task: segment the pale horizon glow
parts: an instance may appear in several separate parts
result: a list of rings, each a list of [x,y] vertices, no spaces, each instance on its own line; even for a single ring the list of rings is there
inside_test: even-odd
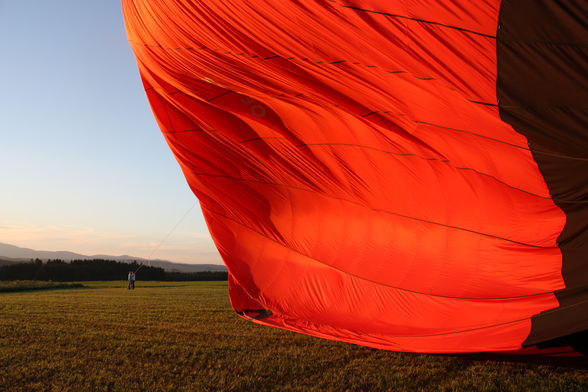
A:
[[[208,232],[201,232],[191,231],[189,226],[177,232],[177,228],[167,239],[163,238],[155,242],[151,237],[125,233],[115,233],[97,232],[93,227],[80,227],[49,225],[43,226],[16,224],[7,223],[0,226],[0,234],[1,242],[20,247],[43,251],[68,251],[88,256],[99,255],[122,256],[130,256],[151,259],[163,259],[182,263],[217,264],[217,249],[211,249],[210,236]],[[162,255],[174,255],[173,260]]]
[[[36,250],[69,251],[86,255],[126,255],[188,263],[223,263],[208,232],[199,206],[186,213],[196,201],[158,128],[148,104],[124,30],[120,1],[64,0],[57,2],[46,0],[23,0],[8,2],[0,1],[0,40],[3,50],[0,78],[0,224],[0,242]],[[162,245],[158,245],[185,214],[184,219]]]

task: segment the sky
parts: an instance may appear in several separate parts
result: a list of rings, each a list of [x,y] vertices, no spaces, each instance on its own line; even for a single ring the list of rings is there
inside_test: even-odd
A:
[[[135,60],[126,38],[119,0],[0,0],[0,166],[0,242],[41,250],[65,250],[86,254],[130,255],[190,263],[222,263],[210,237],[195,197],[189,189],[179,167],[156,125],[139,78]]]

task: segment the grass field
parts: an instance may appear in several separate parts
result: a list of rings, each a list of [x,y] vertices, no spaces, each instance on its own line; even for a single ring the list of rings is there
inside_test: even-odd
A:
[[[0,281],[0,293],[7,292],[29,291],[36,290],[62,289],[69,288],[84,288],[83,284],[77,283],[52,282],[38,281]]]
[[[428,355],[389,352],[324,340],[253,324],[238,317],[229,307],[226,282],[138,282],[136,291],[125,290],[125,282],[85,282],[87,289],[0,293],[0,391],[320,391],[562,391],[579,392],[588,390],[588,364],[585,359],[555,358],[509,358],[485,356]]]

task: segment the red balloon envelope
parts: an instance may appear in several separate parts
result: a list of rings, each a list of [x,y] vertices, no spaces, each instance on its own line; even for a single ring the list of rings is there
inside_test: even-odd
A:
[[[127,31],[154,114],[194,193],[199,199],[211,233],[229,271],[229,294],[235,311],[254,322],[326,338],[391,350],[425,352],[515,351],[548,353],[581,350],[588,326],[588,38],[588,5],[581,2],[433,0],[253,0],[122,0]]]

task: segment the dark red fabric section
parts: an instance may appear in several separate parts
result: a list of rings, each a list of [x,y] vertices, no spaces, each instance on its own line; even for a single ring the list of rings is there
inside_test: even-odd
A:
[[[588,334],[581,332],[588,330],[588,43],[588,3],[568,0],[563,1],[505,0],[502,5],[498,38],[498,95],[501,117],[528,138],[531,151],[545,177],[551,195],[556,203],[566,214],[566,224],[556,241],[562,252],[562,274],[567,288],[556,292],[560,307],[541,313],[533,318],[533,328],[525,344],[569,344],[584,345],[583,350],[587,349]]]

